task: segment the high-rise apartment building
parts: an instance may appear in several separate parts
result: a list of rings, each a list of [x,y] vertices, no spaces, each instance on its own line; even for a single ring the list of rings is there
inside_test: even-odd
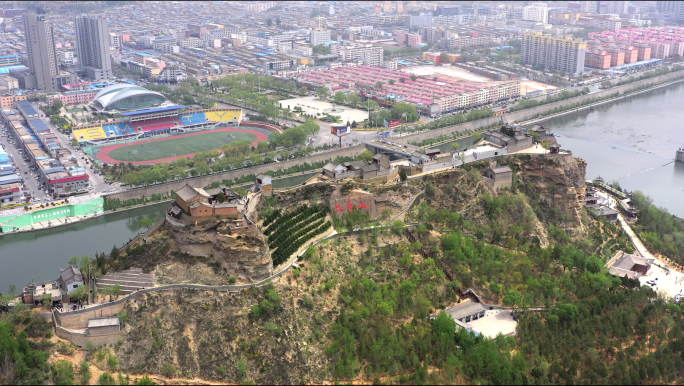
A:
[[[332,41],[331,37],[331,33],[330,30],[325,29],[327,30],[314,30],[310,31],[310,44],[315,46],[318,45]]]
[[[23,20],[30,72],[24,75],[20,80],[20,87],[27,89],[32,88],[49,91],[57,91],[62,84],[74,83],[76,80],[76,75],[69,73],[60,73],[58,67],[58,59],[54,41],[54,33],[52,24],[48,21],[45,15],[28,14],[23,16]]]
[[[585,60],[586,42],[580,39],[575,39],[571,37],[556,37],[544,34],[540,30],[523,34],[521,57],[523,64],[527,65],[540,66],[546,69],[551,69],[564,72],[575,75],[579,75],[583,72]]]
[[[594,13],[598,13],[599,11],[599,1],[580,1],[581,6],[580,10],[583,12]]]
[[[523,20],[533,21],[540,22],[546,24],[548,23],[548,19],[549,13],[546,3],[535,3],[530,6],[525,6],[523,9]]]
[[[676,21],[684,21],[684,1],[657,1],[656,4],[657,9],[662,13],[669,14],[672,19]]]
[[[110,38],[106,19],[89,16],[81,16],[76,18],[75,23],[76,42],[79,55],[79,61],[80,65],[85,67],[86,73],[86,77],[91,80],[97,81],[113,78],[110,54],[109,56]]]
[[[627,1],[610,1],[606,2],[607,7],[606,8],[606,12],[609,13],[620,14],[620,15],[629,13],[628,12],[628,8],[629,2]]]
[[[410,28],[413,27],[432,27],[434,22],[434,18],[432,13],[422,13],[418,16],[410,16],[406,18],[406,26]]]

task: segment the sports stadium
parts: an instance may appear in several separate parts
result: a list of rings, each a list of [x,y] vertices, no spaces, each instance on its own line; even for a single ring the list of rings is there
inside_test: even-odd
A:
[[[279,127],[260,123],[244,122],[242,110],[238,108],[191,109],[185,106],[176,105],[167,100],[162,94],[129,84],[115,84],[100,91],[89,107],[98,113],[106,112],[118,114],[124,118],[106,120],[74,128],[72,136],[95,160],[110,164],[129,162],[137,165],[167,162],[183,157],[189,157],[199,152],[219,149],[225,144],[248,139],[253,145],[262,139],[267,141],[270,133],[274,131],[283,132]]]

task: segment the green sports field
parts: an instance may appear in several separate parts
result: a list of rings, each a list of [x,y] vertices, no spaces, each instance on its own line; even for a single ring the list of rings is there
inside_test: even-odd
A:
[[[155,139],[131,143],[127,146],[119,147],[110,151],[108,156],[115,160],[122,161],[127,161],[127,153],[129,151],[128,160],[133,162],[159,160],[171,157],[175,157],[192,154],[204,151],[220,149],[223,145],[231,143],[236,141],[247,140],[251,143],[258,139],[257,135],[251,133],[234,131],[218,131],[212,132],[198,133],[195,135],[162,138],[163,140]]]

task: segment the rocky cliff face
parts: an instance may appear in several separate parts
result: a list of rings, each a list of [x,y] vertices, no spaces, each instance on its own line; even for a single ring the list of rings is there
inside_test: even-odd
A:
[[[578,236],[583,232],[582,211],[586,189],[585,182],[586,162],[567,153],[557,155],[533,156],[528,159],[518,158],[509,159],[518,166],[520,171],[522,180],[526,183],[530,183],[541,200],[567,217],[571,221],[565,221],[564,227],[571,237]]]
[[[169,232],[173,239],[179,252],[193,256],[208,258],[208,265],[217,273],[235,277],[242,282],[254,282],[262,280],[272,275],[273,271],[273,266],[268,247],[266,243],[258,229],[252,228],[240,235],[230,235],[227,226],[218,220],[211,220],[200,224],[183,228],[169,227]],[[191,272],[202,270],[196,267],[180,267],[159,268],[161,275],[165,281],[174,282],[174,272],[185,271],[186,275]],[[220,284],[214,282],[209,284]]]

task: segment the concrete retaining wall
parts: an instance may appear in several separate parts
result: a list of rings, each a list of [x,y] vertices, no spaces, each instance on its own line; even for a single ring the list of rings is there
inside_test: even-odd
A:
[[[90,336],[86,334],[69,331],[62,327],[56,325],[55,331],[56,335],[63,339],[66,339],[70,341],[75,345],[83,348],[87,347],[87,344],[90,343],[95,347],[106,345],[116,345],[120,339],[120,334],[116,334],[95,336]]]
[[[617,92],[624,93],[644,85],[651,84],[662,83],[684,78],[684,71],[678,71],[624,85],[613,87],[613,88],[565,100],[505,114],[502,118],[507,122],[520,122],[537,117],[539,115],[560,106],[572,104],[594,98],[603,97],[613,94]],[[419,142],[424,140],[437,138],[441,135],[449,135],[455,132],[462,132],[468,130],[473,130],[496,123],[501,123],[502,116],[497,116],[469,122],[421,133],[406,136],[396,139],[405,142]]]
[[[214,182],[226,179],[232,179],[252,174],[256,175],[270,171],[279,170],[306,163],[310,164],[330,159],[333,160],[338,156],[355,157],[368,148],[364,145],[357,145],[357,146],[341,148],[310,156],[282,162],[263,165],[226,172],[215,173],[211,175],[170,182],[164,184],[154,185],[142,188],[136,188],[107,196],[113,199],[119,199],[123,201],[130,199],[135,199],[143,197],[150,197],[154,194],[163,194],[178,190],[187,183],[197,187],[203,187],[209,185]]]
[[[82,329],[87,328],[87,324],[89,319],[119,315],[117,314],[124,309],[125,301],[123,302],[116,302],[106,303],[100,307],[87,308],[83,310],[75,311],[55,312],[54,314],[57,326],[74,329]]]

